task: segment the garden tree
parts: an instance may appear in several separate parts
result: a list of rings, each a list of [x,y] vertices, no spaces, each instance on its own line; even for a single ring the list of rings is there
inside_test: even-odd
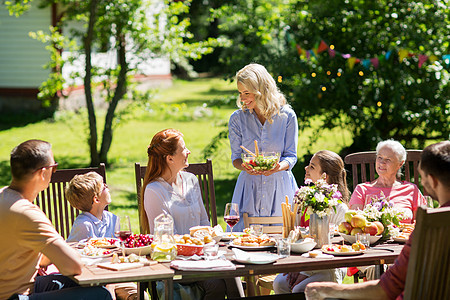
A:
[[[299,118],[300,130],[309,127],[311,120],[318,116],[323,122],[322,128],[344,127],[353,131],[353,143],[345,152],[373,149],[379,140],[391,138],[399,140],[407,147],[422,147],[429,140],[449,139],[450,130],[450,100],[449,63],[442,59],[444,55],[450,54],[450,12],[448,0],[427,0],[423,1],[393,0],[368,1],[358,0],[321,0],[307,1],[233,0],[215,12],[220,19],[219,28],[222,34],[233,38],[233,45],[222,51],[223,61],[227,63],[231,77],[241,67],[252,61],[262,63],[280,82],[280,87],[288,97]],[[309,52],[308,60],[305,50],[317,49],[322,40],[336,51],[334,57],[329,55],[328,50],[318,53]],[[419,67],[419,54],[426,55],[430,58]],[[380,63],[376,67],[369,59],[378,58]],[[352,58],[344,58],[341,54],[349,54]],[[302,54],[299,58],[298,44]],[[313,138],[319,136],[320,130]]]
[[[107,163],[107,155],[113,139],[113,127],[119,102],[127,97],[132,77],[137,71],[137,66],[140,61],[159,55],[168,56],[175,64],[188,67],[188,59],[198,59],[204,54],[210,53],[219,43],[217,39],[195,42],[186,41],[191,35],[188,29],[190,22],[187,18],[182,19],[179,16],[188,12],[190,0],[180,1],[156,1],[152,3],[145,0],[91,0],[87,1],[71,0],[42,0],[40,6],[58,5],[59,11],[58,26],[52,29],[50,34],[39,32],[32,34],[35,38],[52,45],[47,47],[51,52],[52,61],[48,66],[54,70],[47,81],[42,84],[39,96],[44,99],[52,99],[57,92],[61,90],[65,83],[60,71],[65,63],[74,61],[77,56],[84,57],[84,73],[75,72],[70,75],[73,83],[78,78],[83,80],[89,124],[89,136],[88,141],[90,152],[91,165],[97,165],[101,162]],[[99,150],[98,145],[97,113],[93,103],[94,91],[101,88],[100,96],[108,104],[101,141]],[[92,54],[107,51],[115,53],[117,63],[111,62],[106,66],[93,65]],[[8,3],[10,11],[16,15],[22,13],[32,0],[16,0]],[[70,49],[73,56],[63,59],[61,53],[63,49]],[[72,25],[71,30],[66,30],[68,24],[82,25],[81,29]]]

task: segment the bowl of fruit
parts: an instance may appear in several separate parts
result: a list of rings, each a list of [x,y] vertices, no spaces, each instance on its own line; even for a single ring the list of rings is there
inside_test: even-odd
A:
[[[174,239],[177,247],[177,251],[178,255],[186,256],[199,255],[203,255],[204,242],[203,240],[199,238],[193,237],[187,234],[186,234],[182,236],[180,235],[175,235]]]
[[[250,168],[256,171],[266,171],[271,170],[275,167],[278,162],[280,158],[280,153],[276,152],[260,152],[259,154],[253,155],[249,153],[242,153],[242,159],[244,167]]]
[[[125,254],[128,255],[134,253],[132,254],[141,255],[146,255],[150,254],[152,250],[151,245],[153,241],[153,236],[151,235],[139,234],[131,234],[124,242],[124,246]]]

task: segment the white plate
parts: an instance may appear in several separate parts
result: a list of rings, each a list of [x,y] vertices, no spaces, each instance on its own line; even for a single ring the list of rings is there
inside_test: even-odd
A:
[[[275,262],[279,257],[277,254],[267,253],[252,253],[250,256],[249,254],[238,249],[234,249],[233,251],[235,255],[235,260],[238,262],[248,264],[267,264]]]
[[[97,258],[105,258],[110,257],[114,254],[112,253],[104,255],[91,256],[83,254],[81,254],[81,257],[86,258],[96,259]]]
[[[233,242],[230,242],[229,244],[230,246],[244,250],[256,250],[267,249],[271,248],[276,247],[276,245],[262,246],[248,246],[234,245]]]
[[[321,250],[323,253],[332,255],[337,256],[348,256],[359,255],[364,253],[364,251],[359,251],[341,252],[329,251]]]
[[[241,232],[233,232],[233,236],[230,236],[230,232],[228,232],[224,233],[221,237],[221,240],[224,241],[229,241],[241,236],[245,233]]]
[[[98,248],[111,249],[116,248],[120,246],[120,242],[119,239],[115,238],[107,238],[107,240],[113,240],[114,242],[114,243],[110,245],[100,246],[95,246]],[[92,238],[94,239],[90,239],[93,240],[97,240],[97,238]],[[104,238],[98,238],[100,240]]]
[[[396,242],[406,243],[408,240],[408,239],[396,237],[395,237],[392,239]]]

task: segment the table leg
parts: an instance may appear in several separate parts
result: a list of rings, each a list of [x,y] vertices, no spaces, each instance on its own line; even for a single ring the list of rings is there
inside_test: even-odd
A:
[[[168,280],[164,280],[165,292],[165,299],[168,300],[173,300],[173,279],[166,279]]]

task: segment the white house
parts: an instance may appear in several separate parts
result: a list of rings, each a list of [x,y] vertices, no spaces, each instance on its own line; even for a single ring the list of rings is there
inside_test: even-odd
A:
[[[37,100],[38,87],[47,79],[50,71],[43,67],[50,61],[50,55],[44,44],[30,37],[29,32],[41,30],[49,33],[49,25],[56,25],[57,13],[56,6],[39,9],[35,0],[30,9],[18,18],[10,15],[4,4],[0,1],[0,112],[6,110],[38,110],[41,106],[41,102]],[[170,78],[170,63],[168,59],[162,58],[149,59],[145,65],[140,66],[140,80],[147,78],[166,79]],[[108,53],[98,53],[93,55],[93,65],[101,65],[115,63],[114,54]],[[76,69],[83,71],[83,63],[80,61],[71,66],[66,65],[63,76]],[[82,82],[75,83],[80,86]]]

